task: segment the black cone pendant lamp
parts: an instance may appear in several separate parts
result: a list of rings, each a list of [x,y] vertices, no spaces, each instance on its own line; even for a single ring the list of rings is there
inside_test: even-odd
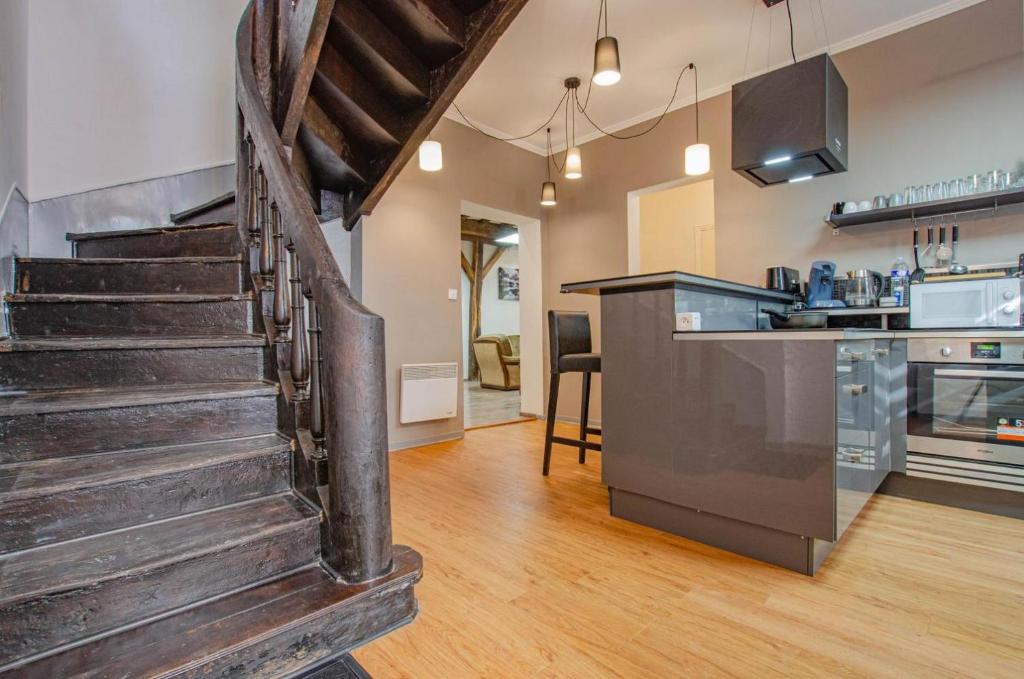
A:
[[[557,204],[555,183],[551,179],[550,167],[553,161],[551,144],[550,139],[550,128],[547,128],[547,146],[548,154],[546,158],[546,171],[547,179],[543,184],[540,204],[543,206],[554,206]]]
[[[598,24],[599,28],[598,37],[595,45],[594,62],[594,67],[592,79],[593,83],[600,86],[608,86],[613,85],[621,79],[620,63],[617,39],[609,36],[607,27],[608,17],[607,0],[601,0]],[[600,34],[602,15],[603,19],[604,35]]]

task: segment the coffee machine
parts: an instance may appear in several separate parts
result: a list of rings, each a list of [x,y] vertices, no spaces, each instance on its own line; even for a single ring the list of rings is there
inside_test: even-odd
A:
[[[807,308],[845,307],[845,302],[833,299],[833,284],[836,267],[835,262],[823,261],[812,261],[807,287],[806,304]]]

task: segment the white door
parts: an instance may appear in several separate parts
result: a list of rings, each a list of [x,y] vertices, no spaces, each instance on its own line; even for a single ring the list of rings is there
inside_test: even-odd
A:
[[[714,224],[706,224],[697,226],[694,233],[694,248],[696,263],[696,274],[704,276],[715,277],[715,235]]]

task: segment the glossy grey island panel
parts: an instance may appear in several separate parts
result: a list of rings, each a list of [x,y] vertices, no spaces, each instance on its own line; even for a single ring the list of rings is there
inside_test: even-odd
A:
[[[891,334],[832,331],[770,331],[762,309],[785,305],[787,295],[680,273],[564,285],[563,291],[601,294],[602,410],[602,476],[610,492],[611,514],[812,575],[889,469],[888,409],[870,398],[886,377],[874,377],[876,348],[889,345]],[[700,311],[703,332],[674,333],[676,312]],[[842,390],[837,370],[848,370],[854,389]],[[837,413],[853,414],[848,425],[837,426]],[[844,360],[844,351],[856,360]]]

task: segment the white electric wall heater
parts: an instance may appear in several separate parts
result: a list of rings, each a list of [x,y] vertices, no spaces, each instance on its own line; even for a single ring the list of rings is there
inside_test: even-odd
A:
[[[405,364],[401,366],[400,419],[402,424],[456,417],[457,412],[458,390],[458,363],[425,363],[423,364]]]

